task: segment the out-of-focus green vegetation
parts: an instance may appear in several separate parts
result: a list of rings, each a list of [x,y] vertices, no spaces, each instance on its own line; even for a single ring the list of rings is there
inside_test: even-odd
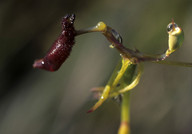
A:
[[[0,1],[0,102],[0,134],[75,134],[79,133],[84,134],[116,134],[119,126],[119,104],[113,101],[108,101],[96,111],[90,114],[85,113],[95,102],[90,91],[91,87],[103,86],[106,82],[119,58],[119,53],[114,49],[108,47],[109,43],[100,33],[92,33],[80,36],[76,38],[76,43],[69,58],[57,72],[52,73],[32,68],[33,61],[38,58],[43,57],[47,50],[58,36],[61,30],[60,19],[68,13],[76,13],[76,18],[75,25],[76,29],[84,28],[93,26],[99,21],[103,21],[115,29],[122,35],[124,44],[130,48],[136,48],[143,52],[153,54],[162,53],[167,47],[167,41],[168,37],[166,31],[167,24],[174,18],[175,22],[184,29],[185,35],[184,45],[168,59],[175,60],[192,62],[192,37],[192,1],[186,0],[163,0],[159,1],[149,0],[99,0],[95,1],[83,0],[79,1],[71,0],[56,0],[52,1],[40,0],[10,0],[6,1]],[[131,126],[133,134],[192,134],[192,69],[183,67],[160,65],[146,62],[143,76],[139,85],[132,91],[131,102]]]

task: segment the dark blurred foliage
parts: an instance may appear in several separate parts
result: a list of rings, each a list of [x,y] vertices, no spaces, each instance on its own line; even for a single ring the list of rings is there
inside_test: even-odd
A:
[[[75,0],[56,0],[52,1],[38,0],[1,0],[0,3],[0,105],[0,134],[75,134],[79,133],[86,134],[116,134],[119,123],[119,104],[111,100],[107,101],[96,111],[90,114],[85,113],[95,102],[90,91],[91,87],[104,86],[120,56],[117,51],[108,47],[109,43],[100,33],[93,33],[77,37],[73,52],[69,58],[57,72],[48,72],[32,68],[33,60],[43,57],[48,49],[61,32],[61,27],[60,22],[62,17],[69,13],[76,13],[76,18],[75,25],[76,29],[84,28],[93,26],[99,21],[103,21],[118,31],[122,36],[125,45],[130,48],[136,48],[143,52],[155,54],[164,52],[167,47],[167,38],[166,27],[173,17],[176,23],[184,29],[185,35],[185,42],[181,49],[176,52],[168,59],[172,60],[192,62],[191,46],[192,38],[192,29],[191,25],[192,21],[192,1],[186,0],[163,0],[159,1],[149,0],[101,0],[95,1],[83,0],[79,1]],[[133,134],[192,134],[192,72],[191,68],[161,65],[150,63],[144,63],[145,69],[140,84],[132,91],[131,106],[131,126]]]

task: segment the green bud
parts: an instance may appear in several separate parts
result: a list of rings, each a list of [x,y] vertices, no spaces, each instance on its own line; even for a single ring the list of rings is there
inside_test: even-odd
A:
[[[183,30],[179,27],[178,26],[175,22],[174,24],[174,20],[172,23],[168,24],[167,29],[167,31],[169,35],[168,43],[169,47],[166,53],[166,55],[170,55],[172,53],[181,46],[184,40],[184,34]]]

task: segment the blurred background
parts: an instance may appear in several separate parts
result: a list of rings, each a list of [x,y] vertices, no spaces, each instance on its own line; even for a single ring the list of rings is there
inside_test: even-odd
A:
[[[76,43],[70,56],[67,60],[57,72],[47,72],[43,70],[33,69],[32,65],[35,59],[42,58],[46,53],[49,48],[61,32],[61,18],[69,13],[76,13],[75,29],[80,29],[93,26],[99,21],[103,21],[121,34],[125,45],[132,49],[136,48],[143,52],[151,54],[158,54],[164,52],[167,48],[167,42],[168,38],[166,30],[167,25],[173,17],[175,22],[183,28],[185,33],[185,40],[183,46],[176,52],[170,56],[168,60],[184,61],[192,62],[192,37],[192,1],[186,0],[163,0],[159,1],[149,0],[99,0],[95,1],[85,0],[56,0],[52,1],[40,0],[1,0],[0,3],[0,106],[0,134],[103,134],[116,134],[119,126],[119,104],[112,100],[106,101],[99,109],[92,113],[88,114],[86,112],[96,101],[90,91],[91,87],[104,86],[120,57],[118,52],[114,49],[109,48],[110,43],[99,33],[92,33],[76,37]],[[149,63],[144,63],[144,73],[138,86],[132,91],[131,102],[131,124],[132,134],[192,134],[192,69],[184,67],[172,66]]]

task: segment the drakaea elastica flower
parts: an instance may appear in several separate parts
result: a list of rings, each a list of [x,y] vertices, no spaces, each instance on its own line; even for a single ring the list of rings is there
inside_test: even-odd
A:
[[[172,53],[182,45],[184,38],[183,30],[172,20],[172,21],[167,27],[167,29],[169,37],[168,44],[168,48],[165,53],[158,55],[150,55],[144,54],[140,52],[137,50],[135,51],[125,47],[120,40],[122,40],[119,35],[115,30],[108,26],[103,22],[99,22],[96,26],[86,29],[80,30],[75,30],[74,27],[75,16],[76,15],[72,14],[70,15],[66,15],[62,20],[62,31],[60,35],[53,44],[44,58],[35,61],[33,65],[34,68],[38,68],[43,69],[49,71],[54,71],[58,70],[63,63],[68,57],[70,54],[75,41],[74,42],[75,36],[91,32],[100,32],[111,42],[112,46],[118,50],[123,57],[130,59],[130,61],[134,64],[138,63],[139,62],[149,61],[158,62],[164,60]]]

